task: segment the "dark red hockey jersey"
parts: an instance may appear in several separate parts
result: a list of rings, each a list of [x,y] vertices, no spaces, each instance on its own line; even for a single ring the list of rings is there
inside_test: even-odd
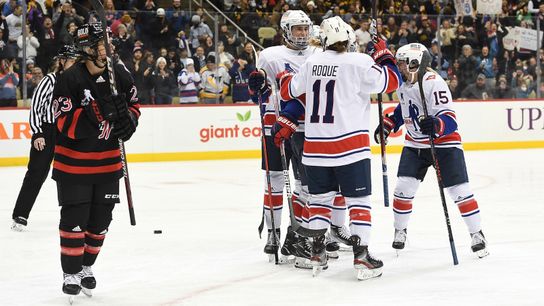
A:
[[[55,153],[52,176],[54,180],[80,184],[87,184],[106,183],[116,181],[122,177],[122,167],[118,140],[111,134],[112,124],[105,120],[97,121],[92,108],[98,101],[111,94],[108,78],[107,69],[102,74],[93,76],[88,71],[84,63],[78,63],[66,70],[57,81],[54,91],[53,103],[56,108],[56,123],[59,134],[55,148]],[[115,75],[118,93],[124,93],[131,112],[138,118],[140,114],[136,88],[132,77],[123,64],[117,63],[115,67]]]

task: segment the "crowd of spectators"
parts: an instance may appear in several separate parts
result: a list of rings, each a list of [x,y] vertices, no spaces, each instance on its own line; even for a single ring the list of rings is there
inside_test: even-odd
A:
[[[253,44],[237,34],[234,28],[219,17],[218,33],[213,33],[214,21],[200,7],[189,13],[186,2],[182,8],[182,0],[104,0],[107,21],[112,31],[117,54],[132,73],[136,83],[140,100],[144,104],[201,103],[250,102],[247,85],[249,73],[255,68]],[[452,1],[414,0],[394,1],[378,1],[377,33],[387,41],[392,52],[407,43],[418,42],[428,47],[433,57],[432,67],[447,81],[455,99],[503,99],[536,97],[540,70],[536,51],[506,47],[503,39],[515,26],[536,29],[537,19],[543,20],[544,6],[538,1],[523,1],[503,0],[503,14],[491,16],[476,13],[470,16],[458,16]],[[23,22],[20,0],[5,0],[0,6],[0,106],[13,106],[21,96],[21,66],[26,65],[27,94],[29,99],[36,84],[49,70],[49,64],[61,45],[73,43],[73,34],[79,25],[87,21],[92,10],[86,0],[27,0],[27,21]],[[354,28],[361,53],[370,39],[371,0],[231,0],[211,1],[247,33],[252,38],[266,47],[281,44],[279,21],[283,12],[290,9],[300,9],[308,13],[314,24],[320,24],[323,19],[338,15]],[[276,28],[276,35],[272,37],[259,37],[259,28]],[[22,46],[26,46],[26,63],[22,62]],[[540,63],[544,63],[544,49],[539,48]],[[23,43],[22,30],[27,32],[27,39]]]

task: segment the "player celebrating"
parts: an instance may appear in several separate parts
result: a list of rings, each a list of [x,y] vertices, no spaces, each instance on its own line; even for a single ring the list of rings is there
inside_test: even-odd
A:
[[[54,126],[54,110],[52,102],[53,92],[57,77],[65,70],[72,66],[79,56],[73,45],[64,45],[59,51],[52,64],[54,71],[48,74],[40,81],[35,90],[32,99],[30,117],[30,125],[33,133],[32,142],[27,171],[14,208],[12,216],[13,219],[12,230],[17,231],[23,231],[27,224],[28,217],[40,190],[49,172],[51,162],[53,158],[56,135],[57,134]]]
[[[82,286],[86,294],[97,285],[91,269],[99,253],[112,218],[112,213],[115,203],[119,203],[119,180],[122,176],[122,168],[118,138],[127,141],[135,131],[140,116],[136,87],[127,69],[120,63],[114,63],[115,78],[119,95],[113,96],[110,89],[102,27],[97,22],[79,26],[75,40],[76,46],[81,53],[84,59],[63,73],[55,88],[53,100],[57,107],[56,113],[58,134],[53,167],[53,178],[57,183],[58,197],[61,208],[60,225],[61,262],[64,275],[63,292],[71,296],[79,294]]]
[[[418,43],[412,43],[399,48],[396,54],[398,64],[404,83],[397,91],[400,101],[392,115],[384,117],[384,133],[386,137],[393,131],[397,131],[404,123],[406,127],[405,144],[402,153],[397,175],[398,179],[394,194],[393,206],[395,234],[392,246],[396,249],[403,249],[405,245],[408,221],[412,211],[412,203],[420,183],[424,178],[427,170],[432,164],[429,140],[429,135],[433,135],[437,161],[440,169],[443,185],[452,199],[458,206],[460,212],[467,226],[472,239],[471,249],[481,257],[488,255],[486,248],[487,243],[482,232],[480,224],[480,216],[478,204],[469,186],[463,151],[451,94],[447,84],[435,71],[428,68],[423,77],[423,89],[426,100],[429,117],[423,117],[422,97],[420,95],[417,77],[419,66],[424,57],[431,57],[426,47]],[[375,139],[378,143],[379,126],[375,132]]]
[[[281,127],[274,136],[280,139],[289,139],[296,129],[298,114],[305,112],[305,138],[302,161],[306,168],[310,196],[309,203],[310,210],[309,229],[323,229],[328,227],[331,222],[331,212],[335,195],[339,190],[344,197],[349,210],[351,235],[350,240],[354,254],[354,265],[358,272],[358,279],[363,280],[381,275],[382,262],[370,256],[368,246],[370,238],[371,210],[370,196],[371,192],[370,155],[368,130],[370,111],[370,93],[392,92],[397,89],[401,80],[394,58],[383,41],[379,40],[372,57],[359,53],[348,53],[350,35],[346,24],[337,16],[322,21],[326,51],[310,56],[294,76],[286,71],[280,74],[281,99],[288,100],[305,95],[306,105],[295,100],[287,104],[277,122]],[[314,266],[314,276],[328,265],[324,242],[325,236],[314,238],[311,261]]]
[[[272,204],[274,213],[276,240],[274,240],[270,215],[269,198],[268,190],[265,190],[264,203],[265,218],[268,229],[268,240],[263,252],[270,255],[275,254],[278,248],[273,241],[279,241],[283,200],[284,181],[283,177],[280,151],[274,144],[270,132],[272,124],[276,121],[273,102],[268,103],[271,92],[269,84],[275,81],[275,75],[284,70],[297,71],[307,57],[314,53],[316,49],[308,46],[311,21],[305,13],[299,10],[290,10],[283,14],[280,23],[284,42],[282,46],[269,47],[261,52],[257,64],[258,71],[251,73],[249,80],[249,88],[252,99],[256,104],[259,99],[262,101],[265,127],[266,152],[263,152],[262,169],[265,169],[265,154],[268,159],[268,163],[272,190]],[[296,154],[302,146],[303,134],[303,125],[301,125],[293,140],[293,146],[295,150],[295,157],[291,159],[292,152],[290,144],[286,145],[286,158],[293,161],[295,177],[295,187],[293,198],[295,216],[301,223],[304,206],[307,198],[307,189],[302,186],[306,185],[303,168]],[[309,250],[305,239],[299,239],[295,233],[289,228],[281,251],[283,262],[291,255],[298,255],[294,265],[301,267],[309,267],[308,263],[305,263],[304,257],[309,258]]]

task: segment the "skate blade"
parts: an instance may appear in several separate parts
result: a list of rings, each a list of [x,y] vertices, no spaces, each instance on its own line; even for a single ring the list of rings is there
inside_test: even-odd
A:
[[[339,251],[342,252],[351,252],[353,251],[353,247],[351,246],[346,245],[342,244],[339,244],[340,248]]]
[[[268,262],[271,263],[275,261],[275,255],[273,254],[268,254]]]
[[[279,258],[279,263],[282,264],[294,264],[295,262],[295,257],[292,255],[281,255],[280,260]]]
[[[83,288],[82,286],[82,290],[83,294],[87,296],[88,297],[92,297],[92,289]]]
[[[382,275],[382,268],[371,269],[367,269],[366,267],[362,269],[360,269],[356,268],[357,272],[357,279],[360,281],[369,280],[367,279],[378,277]]]
[[[313,277],[317,277],[322,271],[323,270],[323,266],[319,265],[314,265],[312,268],[312,273]]]
[[[75,298],[75,297],[76,296],[72,295],[68,297],[68,301],[70,305],[73,305]]]
[[[339,257],[338,251],[334,251],[332,252],[326,252],[327,255],[329,259],[338,259]]]
[[[15,224],[11,226],[11,230],[17,232],[24,232],[25,230],[25,226],[23,225],[17,224]]]
[[[489,251],[485,248],[481,250],[475,252],[479,258],[483,258],[489,255]]]
[[[296,257],[295,260],[294,265],[296,268],[303,269],[312,269],[313,267],[313,266],[309,260],[305,258],[300,257]]]

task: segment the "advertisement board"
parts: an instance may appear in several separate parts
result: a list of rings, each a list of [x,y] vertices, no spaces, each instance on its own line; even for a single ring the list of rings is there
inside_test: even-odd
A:
[[[258,107],[253,105],[227,106],[161,107],[143,107],[138,131],[126,145],[130,161],[158,161],[241,158],[256,158],[260,156],[260,120]],[[465,149],[472,150],[544,147],[544,100],[502,101],[487,101],[483,102],[479,101],[458,101],[455,106],[460,131]],[[27,161],[30,144],[31,132],[28,123],[28,109],[0,110],[0,165],[24,165]],[[404,139],[402,130],[390,136],[388,144],[388,153],[400,152]],[[372,136],[377,123],[377,104],[372,104],[370,131]],[[393,111],[397,103],[384,103],[384,111],[388,113]],[[374,154],[380,151],[372,140]]]

